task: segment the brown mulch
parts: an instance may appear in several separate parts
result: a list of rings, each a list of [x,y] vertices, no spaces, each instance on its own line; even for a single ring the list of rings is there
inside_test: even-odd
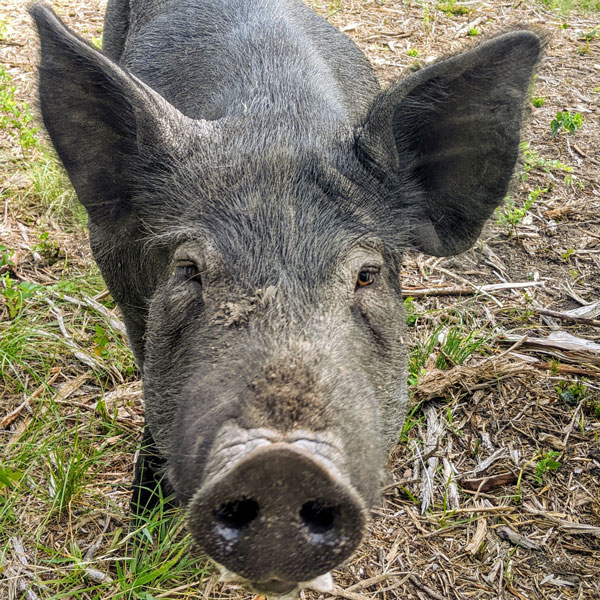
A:
[[[414,391],[413,425],[389,458],[390,479],[361,549],[334,576],[336,587],[331,596],[304,590],[302,598],[392,599],[600,599],[600,415],[600,369],[595,344],[600,344],[599,312],[592,309],[600,297],[600,36],[587,43],[581,34],[600,28],[600,12],[562,15],[538,2],[455,2],[465,14],[446,14],[431,1],[371,0],[314,1],[312,5],[359,44],[370,58],[382,83],[477,41],[467,34],[476,27],[483,38],[520,22],[544,29],[549,38],[546,56],[539,69],[532,94],[546,99],[543,107],[532,108],[522,137],[541,159],[524,177],[517,177],[511,196],[520,207],[533,189],[544,189],[522,221],[513,227],[491,222],[475,248],[456,258],[407,255],[402,279],[413,298],[412,346],[423,345],[435,331],[440,338]],[[0,43],[0,59],[16,82],[18,98],[34,104],[35,41],[21,0],[0,0],[0,14],[12,24],[6,43]],[[85,407],[105,393],[134,431],[141,419],[140,394],[136,384],[115,382],[103,391],[88,383],[84,364],[68,376],[73,392],[57,374],[57,398],[67,407],[73,400]],[[37,269],[29,240],[39,239],[39,223],[22,215],[22,208],[3,197],[0,207],[0,243],[19,249],[19,276],[42,283],[53,278],[52,269]],[[63,0],[52,2],[67,23],[88,39],[101,35],[104,1]],[[440,370],[433,359],[443,354],[443,336],[451,326],[469,328],[488,341],[463,364],[448,364]],[[0,397],[0,417],[15,443],[32,420],[21,396]],[[20,158],[13,140],[0,132],[0,165],[5,175],[2,190],[27,186],[15,157]],[[214,574],[186,597],[250,598],[242,587],[218,583]],[[557,112],[568,109],[582,113],[585,123],[575,134],[551,136],[549,124]],[[56,232],[72,262],[90,260],[83,233]],[[116,457],[98,485],[106,487],[131,478],[131,456]],[[66,530],[79,525],[64,521],[64,527],[41,532],[40,543],[56,547],[68,544]],[[578,338],[576,351],[561,342],[544,346],[534,342],[558,333]],[[100,531],[85,522],[77,532],[82,544],[95,540]],[[32,518],[32,533],[40,522],[29,503],[16,518]],[[127,492],[112,495],[115,506],[127,514]],[[561,466],[540,471],[538,464],[553,455]],[[19,563],[18,550],[8,548],[4,564]],[[585,395],[568,394],[569,386],[584,382]],[[583,321],[572,311],[591,306]],[[104,534],[109,538],[119,523],[115,520]],[[506,284],[502,289],[483,288],[497,284]]]

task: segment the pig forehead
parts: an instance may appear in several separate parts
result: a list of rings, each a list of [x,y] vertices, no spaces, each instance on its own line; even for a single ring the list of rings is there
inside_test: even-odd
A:
[[[327,187],[309,176],[304,179],[298,176],[286,178],[277,172],[272,180],[265,180],[266,174],[254,178],[245,173],[242,181],[233,181],[229,187],[222,185],[201,189],[192,197],[184,197],[179,215],[167,228],[181,231],[189,241],[198,240],[200,247],[205,247],[210,255],[233,268],[237,266],[251,271],[279,266],[295,270],[309,267],[312,271],[329,270],[337,263],[344,261],[351,249],[360,246],[377,249],[382,247],[376,221],[361,201],[359,192],[353,199],[331,186]]]
[[[368,252],[377,252],[382,246],[373,231],[351,215],[346,215],[335,206],[291,206],[284,202],[277,206],[263,204],[252,211],[229,214],[221,212],[218,219],[211,219],[203,223],[203,239],[199,240],[200,247],[207,250],[207,257],[218,263],[241,280],[247,279],[253,283],[279,280],[283,277],[300,277],[314,279],[329,279],[332,272],[341,269],[355,257],[357,248],[363,248]]]

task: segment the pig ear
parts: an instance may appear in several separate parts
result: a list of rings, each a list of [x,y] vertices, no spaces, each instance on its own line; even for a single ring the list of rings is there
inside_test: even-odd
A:
[[[426,253],[439,256],[457,254],[472,246],[487,219],[504,198],[518,157],[523,111],[530,81],[542,47],[541,38],[529,31],[515,31],[492,39],[469,51],[432,65],[393,85],[376,99],[363,130],[359,148],[370,165],[384,174],[400,182],[393,212],[398,212],[402,203],[415,219],[411,231],[416,248]],[[412,190],[412,199],[400,197],[404,190]]]
[[[70,31],[49,8],[41,4],[35,4],[29,9],[38,29],[41,42],[41,56],[39,90],[41,108],[44,124],[82,204],[86,207],[92,221],[98,224],[113,225],[134,212],[131,203],[132,177],[139,165],[153,160],[152,153],[167,155],[178,137],[174,132],[186,118],[160,96]]]

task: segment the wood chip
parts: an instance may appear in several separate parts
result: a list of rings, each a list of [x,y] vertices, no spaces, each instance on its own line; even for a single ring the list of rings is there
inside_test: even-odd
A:
[[[572,534],[589,534],[600,538],[600,527],[590,525],[581,523],[575,523],[563,520],[559,520],[559,528],[567,533]]]
[[[548,445],[557,450],[562,451],[565,449],[565,445],[563,441],[555,436],[551,434],[547,434],[540,431],[539,438],[540,442],[542,442]]]
[[[66,399],[74,393],[91,377],[89,373],[83,373],[77,377],[66,382],[60,386],[57,395],[59,399],[64,400]]]
[[[434,286],[426,288],[417,288],[405,287],[402,291],[403,297],[445,296],[452,296],[473,295],[479,293],[488,294],[495,291],[519,289],[541,286],[545,282],[537,281],[529,282],[506,283],[483,285],[470,284],[472,286]]]
[[[485,492],[500,487],[516,483],[518,478],[514,473],[506,472],[493,476],[461,480],[461,487],[473,491]]]
[[[8,565],[3,567],[2,573],[22,595],[18,596],[24,600],[39,600],[38,596],[31,587],[32,585],[27,580],[22,570],[18,570]],[[9,590],[9,598],[11,596]]]
[[[4,416],[0,421],[0,429],[6,429],[11,423],[17,419],[22,411],[26,408],[28,404],[28,400],[26,400],[18,406],[12,411]]]
[[[527,549],[536,550],[541,550],[541,546],[535,542],[530,540],[524,536],[514,531],[507,526],[503,526],[496,530],[499,536],[503,539],[513,544]]]
[[[433,502],[434,478],[438,465],[439,461],[438,457],[432,454],[439,448],[441,439],[444,433],[444,426],[442,422],[438,417],[436,408],[429,403],[424,409],[427,420],[427,436],[425,446],[426,455],[430,455],[427,461],[427,467],[424,472],[421,494],[421,514],[424,514]]]
[[[478,553],[485,538],[487,531],[487,524],[486,519],[482,517],[477,520],[477,526],[476,531],[471,540],[469,544],[465,547],[465,551],[466,551],[474,555]]]
[[[582,352],[587,352],[595,354],[600,354],[600,344],[591,341],[586,339],[575,336],[563,331],[555,331],[545,338],[536,338],[527,336],[527,338],[524,342],[524,346],[538,346],[542,348],[556,348],[562,350]],[[521,340],[525,336],[506,334],[502,337],[507,341],[513,343]]]
[[[96,583],[111,583],[113,580],[108,574],[103,572],[96,569],[89,568],[85,568],[85,573],[87,578]]]
[[[415,576],[411,575],[409,579],[416,587],[420,589],[426,593],[435,600],[448,600],[444,596],[440,595],[428,586],[423,583]]]

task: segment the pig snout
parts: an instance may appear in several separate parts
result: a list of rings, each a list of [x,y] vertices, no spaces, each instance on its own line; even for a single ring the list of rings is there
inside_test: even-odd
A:
[[[196,492],[190,504],[188,516],[194,537],[211,558],[236,574],[251,581],[259,589],[287,588],[301,582],[307,582],[327,572],[351,555],[361,540],[366,520],[365,504],[353,487],[316,455],[287,443],[273,443],[255,449],[211,479]]]

